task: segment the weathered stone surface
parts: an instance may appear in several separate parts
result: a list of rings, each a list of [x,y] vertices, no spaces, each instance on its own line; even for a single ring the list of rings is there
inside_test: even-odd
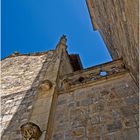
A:
[[[32,112],[32,108],[34,103],[39,83],[40,82],[42,81],[44,77],[43,76],[48,65],[48,62],[46,61],[47,55],[45,56],[41,55],[43,56],[26,56],[10,57],[3,60],[2,61],[2,82],[5,86],[6,87],[2,87],[3,96],[2,97],[2,117],[1,119],[3,124],[2,133],[2,139],[5,140],[10,140],[21,139],[21,135],[20,132],[17,136],[16,132],[20,130],[20,126],[24,123],[27,123],[31,112]],[[19,84],[18,82],[18,85],[16,80],[19,78],[21,80]]]
[[[87,69],[73,72],[73,70],[70,64],[68,55],[65,49],[67,47],[63,44],[66,42],[60,42],[55,51],[51,51],[51,57],[48,57],[49,53],[35,56],[31,56],[18,54],[18,56],[11,56],[2,61],[3,65],[2,67],[3,71],[3,79],[7,79],[2,81],[4,88],[3,86],[4,93],[2,97],[2,112],[1,116],[2,132],[2,140],[18,140],[23,138],[20,132],[20,126],[23,124],[28,124],[28,121],[38,125],[43,135],[40,136],[41,140],[47,139],[48,140],[96,140],[118,140],[137,139],[138,137],[137,133],[138,127],[138,112],[139,108],[138,103],[138,89],[135,83],[129,73],[125,68],[121,59],[111,62]],[[29,136],[28,139],[30,139],[33,131],[29,129],[26,129],[23,134]],[[64,79],[66,79],[69,84],[69,88],[67,89],[63,87]],[[101,75],[100,71],[106,71],[107,75]],[[18,69],[12,69],[16,64]],[[48,80],[51,81],[51,87],[49,83]],[[129,137],[127,137],[127,133],[130,133]],[[17,72],[19,68],[19,74]],[[15,87],[19,87],[16,90]]]
[[[107,125],[107,129],[110,133],[111,132],[118,130],[122,128],[122,123],[120,121],[116,121],[116,122],[111,123],[113,124],[109,124]]]
[[[84,137],[85,132],[85,128],[83,127],[80,127],[73,129],[71,133],[72,136],[76,138],[77,136],[77,138],[81,138]]]
[[[59,133],[57,135],[56,133],[53,137],[53,140],[63,140],[63,134]]]
[[[139,79],[139,34],[138,36],[139,28],[139,1],[137,0],[128,0],[130,1],[124,0],[86,0],[93,25],[94,30],[99,30],[106,44],[113,59],[116,59],[122,57],[127,67],[133,75],[138,85]]]
[[[138,131],[136,128],[133,128],[129,129],[125,129],[123,133],[124,140],[139,140],[139,136]]]
[[[137,96],[133,96],[135,97],[126,98],[125,100],[128,105],[134,105],[139,103],[139,97]]]
[[[48,64],[46,61],[47,57],[47,55],[43,56],[21,56],[9,58],[4,59],[1,63],[1,79],[2,94],[4,95],[14,93],[15,91],[18,92],[27,90],[31,88],[33,83],[39,72],[42,69],[43,65],[44,62]],[[39,81],[36,81],[36,83],[34,83],[34,87],[36,85],[37,87]],[[50,52],[51,54],[53,53],[51,52]],[[46,66],[47,68],[47,65]]]
[[[123,106],[120,108],[120,112],[121,112],[124,117],[125,115],[125,117],[134,115],[135,113],[132,107],[127,106]]]
[[[112,140],[125,140],[126,138],[124,136],[128,129],[136,128],[138,124],[136,115],[138,112],[137,106],[138,104],[137,96],[136,92],[137,90],[134,91],[131,85],[133,80],[127,74],[122,77],[116,79],[108,80],[104,82],[97,84],[83,87],[83,85],[80,87],[71,91],[71,89],[63,94],[58,96],[58,101],[55,118],[53,135],[55,136],[60,131],[62,135],[61,136],[62,139],[67,140],[77,139],[84,140],[86,139],[91,140],[95,139]],[[134,139],[139,137],[131,135]],[[125,93],[123,95],[120,93]],[[72,78],[72,75],[69,76]],[[71,87],[72,89],[75,87]],[[123,131],[125,128],[125,132]]]
[[[91,98],[87,98],[81,101],[81,106],[86,106],[92,104],[92,102],[93,102]]]

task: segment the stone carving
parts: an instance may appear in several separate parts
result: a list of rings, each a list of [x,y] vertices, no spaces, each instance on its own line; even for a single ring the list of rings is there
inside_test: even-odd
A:
[[[89,83],[87,82],[95,81],[104,77],[105,77],[115,74],[125,71],[124,65],[120,63],[121,64],[119,64],[115,66],[110,65],[110,67],[108,67],[104,66],[102,71],[102,69],[95,69],[87,71],[82,74],[82,73],[76,75],[70,76],[72,77],[67,77],[67,78],[63,80],[63,85],[64,89],[68,89],[72,86],[78,85],[78,84],[80,85],[84,83]]]
[[[57,49],[60,48],[61,48],[66,49],[67,47],[66,42],[67,44],[67,40],[66,35],[63,35],[60,39],[56,47]],[[61,46],[62,47],[60,47],[60,46]]]
[[[68,82],[68,79],[64,79],[63,82],[64,88],[65,90],[69,89],[69,85],[70,86]]]
[[[52,83],[48,80],[44,80],[40,85],[39,89],[43,91],[47,91],[51,89],[52,85]]]
[[[60,39],[60,43],[65,44],[66,44],[67,40],[66,35],[63,35]]]
[[[40,126],[38,126],[35,124],[31,122],[28,122],[24,124],[21,126],[21,133],[24,139],[27,140],[39,140],[39,136],[40,137],[42,133],[39,127]]]

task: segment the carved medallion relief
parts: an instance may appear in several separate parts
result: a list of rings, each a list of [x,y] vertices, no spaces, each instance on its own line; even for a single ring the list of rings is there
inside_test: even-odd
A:
[[[24,124],[20,127],[21,129],[21,133],[24,139],[27,140],[39,140],[40,137],[42,133],[38,125],[35,124],[31,122],[28,122]]]

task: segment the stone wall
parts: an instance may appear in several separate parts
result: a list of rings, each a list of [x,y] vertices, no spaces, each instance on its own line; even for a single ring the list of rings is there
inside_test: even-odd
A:
[[[2,136],[2,140],[17,140],[22,139],[21,133],[20,130],[20,126],[29,120],[32,110],[33,106],[35,102],[37,93],[38,85],[40,84],[44,77],[47,68],[48,68],[53,57],[53,52],[51,51],[47,53],[48,54],[37,56],[18,56],[6,58],[7,59],[2,60],[2,89],[1,108],[1,128],[2,126],[1,132]]]
[[[87,0],[87,3],[91,18],[92,23],[95,30],[99,30],[106,44],[113,59],[116,59],[122,57],[124,61],[126,66],[130,71],[134,77],[138,84],[138,82],[139,74],[138,76],[139,68],[139,38],[138,40],[139,23],[138,0]]]
[[[48,64],[49,64],[52,58],[53,52],[51,51],[47,53],[48,54],[37,56],[27,56],[29,55],[11,57],[7,58],[3,60],[2,59],[1,66],[1,84],[2,96],[3,96],[17,92],[19,92],[30,89],[35,79],[39,73],[43,66],[44,61],[46,66]],[[34,86],[36,86],[38,85],[40,80],[38,81],[35,82],[37,83],[34,83]]]
[[[38,139],[40,136],[40,140],[81,140],[90,140],[97,139],[110,140],[114,139],[119,140],[138,140],[138,89],[137,87],[121,59],[103,64],[93,67],[76,71],[75,72],[70,62],[69,56],[66,50],[66,39],[64,35],[60,40],[55,50],[35,55],[24,55],[16,54],[10,56],[2,61],[2,105],[1,124],[2,128],[1,132],[2,136],[2,140],[17,140],[26,138],[27,139]]]
[[[40,136],[40,140],[50,140],[50,136],[52,135],[52,127],[56,102],[57,99],[56,92],[59,85],[59,78],[68,73],[73,72],[73,68],[70,62],[69,56],[66,50],[66,38],[63,36],[60,40],[55,50],[42,53],[37,53],[33,54],[25,55],[19,53],[15,53],[6,58],[2,62],[2,109],[1,122],[2,128],[1,132],[3,140],[8,140],[31,139],[38,139]],[[37,130],[35,133],[35,126]]]
[[[24,91],[17,93],[2,97],[2,101],[1,120],[1,124],[2,130],[1,128],[2,134],[2,140],[17,140],[22,139],[21,133],[20,131],[20,127],[23,123],[27,122],[28,119],[30,115],[34,101],[35,96],[36,92],[33,90],[27,90],[29,91]]]
[[[109,69],[115,66],[122,65],[119,60],[116,62],[108,63],[103,66],[99,66],[96,68],[79,71],[64,76],[64,80],[66,76],[69,84],[69,88],[62,88],[58,93],[58,97],[55,118],[52,140],[100,140],[98,139],[107,140],[138,140],[138,117],[139,119],[138,110],[138,89],[136,85],[131,77],[127,71],[117,71],[117,73],[110,73],[110,75],[101,76],[96,79],[91,78],[91,74],[95,73],[98,73],[99,69]],[[79,76],[85,79],[76,82]],[[90,80],[88,80],[90,74]],[[87,79],[84,78],[87,77]]]

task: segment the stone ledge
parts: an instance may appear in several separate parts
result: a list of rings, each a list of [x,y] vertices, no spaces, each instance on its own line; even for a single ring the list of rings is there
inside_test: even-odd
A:
[[[54,50],[49,50],[51,51],[43,52],[38,52],[34,53],[22,54],[18,52],[16,52],[2,59],[2,60],[6,60],[4,59],[13,57],[22,56],[38,56],[45,55],[51,52],[54,53]]]
[[[96,82],[101,80],[108,79],[108,78],[116,76],[121,75],[127,72],[127,70],[126,70],[124,65],[121,59],[114,61],[103,64],[97,66],[82,70],[69,74],[68,74],[61,78],[61,85],[60,90],[67,90],[74,87],[80,86],[84,84]]]
[[[116,74],[104,77],[101,78],[95,81],[93,81],[81,84],[78,84],[74,86],[71,86],[70,88],[63,90],[65,89],[61,89],[58,91],[58,95],[71,92],[77,90],[77,89],[86,88],[94,85],[98,85],[102,83],[109,82],[113,80],[116,80],[124,77],[125,76],[130,76],[130,75],[127,70],[126,71]]]
[[[94,66],[88,68],[73,72],[74,73],[70,73],[68,74],[63,76],[63,78],[70,76],[72,76],[84,73],[85,72],[87,72],[93,70],[97,70],[102,69],[106,67],[109,67],[119,65],[123,65],[124,67],[124,64],[122,60],[122,58],[115,60],[105,63]]]

